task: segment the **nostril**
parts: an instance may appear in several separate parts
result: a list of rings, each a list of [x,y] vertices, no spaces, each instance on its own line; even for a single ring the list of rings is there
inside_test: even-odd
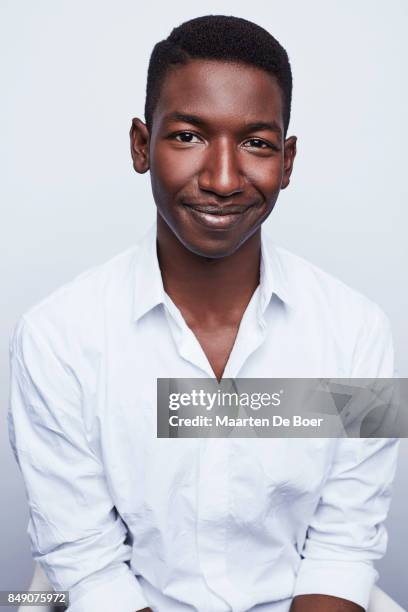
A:
[[[220,197],[224,198],[233,196],[244,191],[244,187],[243,182],[239,176],[235,177],[220,175],[209,174],[199,178],[198,184],[201,190],[215,194]]]

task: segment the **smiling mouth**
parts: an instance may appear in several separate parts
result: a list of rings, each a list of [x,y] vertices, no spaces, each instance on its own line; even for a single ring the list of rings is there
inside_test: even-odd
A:
[[[245,212],[254,205],[253,204],[245,205],[227,205],[223,206],[217,205],[204,205],[188,204],[188,203],[183,205],[193,210],[200,213],[204,213],[210,215],[220,216],[235,215],[243,214]]]
[[[195,221],[200,225],[211,231],[228,231],[243,220],[250,209],[254,208],[255,204],[245,205],[226,204],[222,205],[206,204],[193,204],[185,203],[184,207]]]

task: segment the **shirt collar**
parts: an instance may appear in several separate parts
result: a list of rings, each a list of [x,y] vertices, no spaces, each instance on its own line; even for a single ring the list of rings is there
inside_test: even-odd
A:
[[[162,278],[157,256],[156,239],[156,224],[154,224],[142,239],[134,255],[134,278],[133,309],[133,319],[136,321],[158,305],[166,303],[165,294]],[[269,240],[262,230],[261,237],[261,253],[260,276],[260,297],[259,308],[262,315],[265,311],[274,294],[284,303],[290,305],[287,279],[284,272],[277,249]]]
[[[266,308],[271,300],[274,294],[284,303],[289,306],[291,305],[289,286],[288,279],[283,267],[279,253],[277,249],[270,240],[263,230],[261,233],[261,253],[260,276],[260,304],[261,312],[264,313]]]
[[[155,222],[140,242],[134,256],[134,280],[133,307],[133,318],[136,322],[149,311],[153,309],[160,304],[165,303],[165,293],[157,255],[156,238],[156,225]]]

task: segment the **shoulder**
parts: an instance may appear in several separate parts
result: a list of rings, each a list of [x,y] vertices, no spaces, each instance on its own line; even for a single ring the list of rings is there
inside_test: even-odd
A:
[[[370,377],[383,376],[388,377],[393,375],[393,353],[390,321],[381,308],[372,300],[307,260],[292,253],[284,248],[272,245],[273,253],[282,277],[286,285],[294,319],[298,324],[296,329],[308,329],[308,337],[326,346],[335,347],[335,353],[342,357],[342,361],[351,365],[347,370],[353,376]]]
[[[279,246],[273,245],[275,255],[279,261],[282,271],[288,285],[289,292],[296,306],[307,308],[312,308],[321,315],[329,316],[340,319],[346,318],[349,324],[354,322],[359,325],[368,318],[372,321],[387,318],[381,308],[373,301],[354,288],[307,260]]]
[[[69,346],[87,337],[90,342],[100,334],[107,317],[115,314],[126,317],[130,311],[132,294],[132,272],[139,245],[135,245],[100,265],[95,266],[85,271],[69,282],[63,285],[25,312],[17,324],[13,338],[32,334],[43,338],[51,344],[58,345],[62,348]]]

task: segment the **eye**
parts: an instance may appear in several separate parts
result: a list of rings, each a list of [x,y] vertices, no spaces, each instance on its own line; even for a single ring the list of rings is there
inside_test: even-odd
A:
[[[179,142],[191,144],[189,143],[198,143],[202,142],[200,138],[193,133],[192,132],[184,131],[185,132],[180,132],[176,134],[174,134],[174,138]]]
[[[276,150],[276,148],[270,143],[259,138],[251,138],[244,142],[243,145],[244,147],[249,148],[268,149],[272,149]]]

